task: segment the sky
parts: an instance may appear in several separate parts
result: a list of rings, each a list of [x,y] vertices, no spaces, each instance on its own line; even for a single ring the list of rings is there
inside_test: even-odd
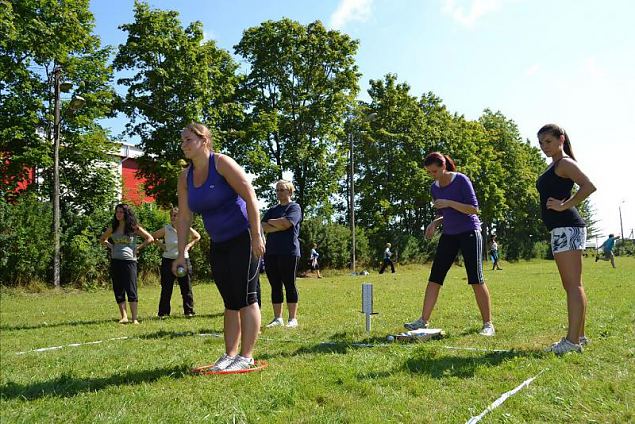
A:
[[[518,125],[522,137],[537,146],[536,132],[543,124],[555,122],[567,130],[579,165],[598,189],[591,197],[601,235],[620,234],[620,209],[624,234],[627,238],[635,227],[635,179],[630,167],[635,164],[635,3],[629,0],[321,0],[150,0],[151,8],[178,11],[184,26],[195,20],[202,21],[206,38],[232,53],[244,30],[266,21],[287,17],[306,24],[320,19],[327,27],[345,32],[360,42],[356,62],[362,75],[359,99],[368,100],[367,90],[371,79],[381,79],[388,73],[397,74],[399,81],[410,84],[412,95],[418,96],[430,91],[441,98],[449,110],[476,121],[485,108],[501,112]],[[133,0],[92,0],[90,7],[96,22],[95,32],[105,44],[115,46],[125,43],[127,34],[117,28],[133,20]],[[125,120],[121,117],[102,122],[115,135],[122,133]]]

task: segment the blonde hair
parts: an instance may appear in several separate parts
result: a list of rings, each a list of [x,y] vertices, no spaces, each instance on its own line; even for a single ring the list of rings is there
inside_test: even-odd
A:
[[[295,190],[295,188],[292,182],[286,180],[280,179],[276,184],[276,188],[278,185],[282,185],[285,189],[289,191],[290,195],[291,196],[292,196]]]
[[[212,138],[209,128],[204,125],[200,123],[195,122],[191,122],[181,131],[181,135],[188,131],[191,132],[199,137],[204,139],[206,141],[209,148],[211,150],[213,149]]]

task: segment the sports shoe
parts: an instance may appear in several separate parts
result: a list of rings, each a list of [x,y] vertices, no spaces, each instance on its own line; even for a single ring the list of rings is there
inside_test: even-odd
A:
[[[270,328],[280,326],[284,326],[284,322],[282,318],[280,317],[276,318],[274,318],[270,323],[265,326],[268,328]]]
[[[215,362],[213,367],[210,369],[213,371],[222,371],[226,369],[229,365],[233,363],[237,356],[231,356],[225,353]]]
[[[411,322],[405,323],[404,322],[404,327],[409,330],[415,330],[419,329],[428,328],[428,322],[422,319],[423,318],[419,318]]]
[[[237,355],[234,359],[223,371],[236,371],[243,370],[251,368],[254,364],[254,359],[241,356],[242,355]]]
[[[486,336],[490,337],[495,335],[495,329],[491,322],[486,322],[483,326],[479,333],[479,335]]]
[[[548,352],[552,352],[557,355],[561,355],[565,354],[569,352],[575,352],[582,353],[582,347],[580,344],[576,344],[571,342],[567,339],[563,337],[559,342],[554,343],[544,351]]]
[[[286,327],[291,328],[296,328],[298,325],[297,319],[293,318],[295,319],[292,319],[288,320]]]
[[[585,336],[581,336],[579,339],[579,342],[580,346],[586,346],[591,343],[590,339],[586,338]]]

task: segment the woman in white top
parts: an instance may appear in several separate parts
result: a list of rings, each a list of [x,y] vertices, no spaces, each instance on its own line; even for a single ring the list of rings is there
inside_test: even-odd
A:
[[[156,231],[153,236],[157,243],[164,251],[162,256],[161,273],[161,295],[159,304],[158,315],[160,318],[169,316],[171,311],[171,300],[174,282],[177,277],[172,273],[172,263],[178,256],[178,242],[177,231],[175,227],[178,217],[178,207],[174,207],[170,213],[171,223]],[[184,315],[191,318],[195,313],[191,279],[192,277],[192,266],[190,261],[188,252],[191,247],[200,240],[201,236],[197,231],[190,227],[189,234],[191,239],[185,248],[185,254],[187,269],[186,274],[178,278],[180,288],[183,300],[183,305]],[[158,240],[163,238],[163,244]]]

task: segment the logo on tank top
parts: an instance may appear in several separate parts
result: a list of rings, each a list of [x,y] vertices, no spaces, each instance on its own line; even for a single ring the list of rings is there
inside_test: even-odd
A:
[[[210,189],[214,189],[215,187],[215,185],[213,184],[209,186]]]

